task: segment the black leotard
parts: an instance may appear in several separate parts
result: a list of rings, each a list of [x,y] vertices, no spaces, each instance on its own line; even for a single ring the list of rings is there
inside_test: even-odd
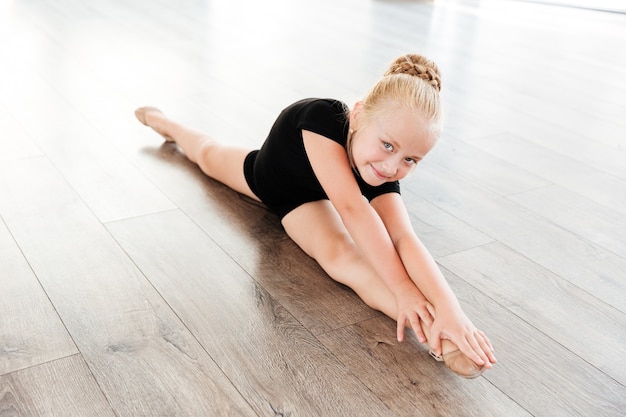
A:
[[[260,150],[253,151],[247,155],[244,164],[244,173],[246,181],[253,192],[272,211],[282,219],[290,211],[305,203],[328,198],[314,173],[305,151],[302,134],[302,130],[312,131],[338,143],[345,148],[348,134],[347,106],[341,101],[329,99],[305,99],[292,104],[281,112]],[[370,201],[381,194],[400,191],[399,183],[395,181],[375,187],[366,184],[355,171],[355,178],[363,195]]]

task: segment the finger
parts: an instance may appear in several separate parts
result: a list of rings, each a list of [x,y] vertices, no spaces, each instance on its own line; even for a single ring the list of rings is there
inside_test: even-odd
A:
[[[437,329],[437,327],[434,323],[429,332],[430,332],[429,336],[428,343],[431,349],[435,354],[440,355],[442,354],[441,341],[441,331]]]
[[[480,333],[482,336],[484,340],[487,344],[490,352],[494,353],[494,349],[488,337],[481,331]]]
[[[493,348],[489,340],[485,334],[481,331],[478,331],[479,336],[477,339],[483,350],[486,354],[488,358],[491,363],[496,363],[497,361],[493,352],[494,352]]]
[[[479,366],[483,366],[487,364],[486,357],[481,356],[477,351],[481,349],[475,349],[469,339],[473,339],[473,336],[469,335],[459,341],[462,343],[457,344],[458,349]],[[478,347],[477,343],[474,339],[474,343],[476,343],[476,347]]]
[[[397,321],[397,338],[398,342],[403,342],[404,340],[404,334],[406,322],[406,317],[403,316],[405,315],[400,315]]]
[[[482,364],[488,368],[492,367],[491,366],[491,362],[488,357],[485,350],[478,339],[478,338],[483,339],[478,332],[469,334],[469,343],[471,347],[474,351],[480,358],[482,362]]]
[[[421,325],[419,316],[415,315],[415,317],[411,318],[410,321],[411,327],[420,343],[424,343],[426,342],[426,338]]]
[[[433,324],[434,320],[434,316],[428,307],[429,306],[425,306],[420,309],[418,313],[419,314],[419,318],[430,328]]]
[[[433,319],[435,318],[435,311],[434,306],[431,305],[433,304],[427,303],[426,304],[426,308]]]

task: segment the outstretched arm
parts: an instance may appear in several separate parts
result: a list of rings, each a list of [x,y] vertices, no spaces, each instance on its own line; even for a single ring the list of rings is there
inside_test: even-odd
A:
[[[315,133],[304,130],[303,134],[305,150],[316,176],[358,248],[394,295],[397,305],[398,321],[397,325],[398,340],[402,341],[404,337],[404,330],[407,320],[420,340],[425,340],[420,323],[421,319],[429,326],[433,321],[426,306],[427,302],[424,296],[410,279],[380,217],[373,208],[363,197],[355,180],[344,148],[335,142]]]
[[[495,360],[490,342],[483,332],[477,329],[466,316],[462,310],[459,303],[433,258],[414,232],[405,206],[400,196],[394,193],[390,193],[378,197],[372,201],[372,205],[380,216],[409,276],[433,306],[435,311],[435,319],[430,331],[430,346],[437,354],[441,354],[441,337],[449,339],[465,354],[477,364],[484,365],[489,368]]]

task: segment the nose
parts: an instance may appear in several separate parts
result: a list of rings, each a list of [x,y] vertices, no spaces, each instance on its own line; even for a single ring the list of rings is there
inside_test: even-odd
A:
[[[391,177],[395,176],[398,170],[398,164],[394,161],[392,159],[388,159],[384,161],[382,165],[383,173],[386,176]]]

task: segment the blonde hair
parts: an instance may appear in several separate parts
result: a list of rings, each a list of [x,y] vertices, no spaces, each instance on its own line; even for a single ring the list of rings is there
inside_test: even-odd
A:
[[[443,114],[439,93],[441,88],[441,74],[436,64],[423,56],[415,54],[407,54],[394,60],[382,78],[370,91],[362,102],[362,110],[361,117],[365,123],[383,115],[385,112],[401,109],[418,112],[428,124],[434,138],[438,138],[441,133]]]

